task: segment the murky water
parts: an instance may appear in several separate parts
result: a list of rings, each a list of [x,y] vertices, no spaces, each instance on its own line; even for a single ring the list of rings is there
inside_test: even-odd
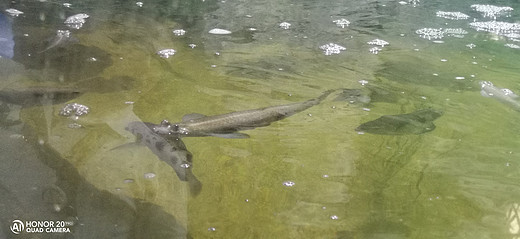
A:
[[[520,93],[519,40],[519,4],[515,1],[448,1],[438,0],[404,1],[142,1],[47,1],[1,2],[0,35],[1,164],[0,169],[0,238],[390,238],[520,238],[520,166],[518,154],[520,138],[520,100],[501,88]],[[195,195],[191,183],[181,180],[174,169],[148,148],[131,143],[137,138],[125,128],[134,120],[159,124],[163,119],[178,123],[188,113],[211,115],[305,101],[327,90],[342,88],[351,94],[336,102],[333,95],[318,105],[270,125],[247,131],[251,138],[186,137],[182,139],[193,160],[185,165],[203,186]],[[355,131],[358,126],[386,115],[406,114],[426,109],[442,112],[432,128],[428,122],[402,120],[377,133]],[[63,221],[62,232],[37,232],[25,228],[17,235],[16,221]],[[480,81],[491,81],[497,91],[483,98]],[[420,128],[405,131],[400,126]]]

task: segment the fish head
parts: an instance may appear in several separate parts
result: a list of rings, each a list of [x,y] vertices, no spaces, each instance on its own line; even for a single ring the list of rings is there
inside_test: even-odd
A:
[[[489,97],[493,96],[497,93],[499,93],[499,90],[494,86],[492,82],[488,81],[480,81],[479,84],[481,87],[481,95],[485,97]]]
[[[183,142],[179,139],[175,140],[168,140],[169,144],[169,147],[160,147],[156,150],[160,150],[163,152],[162,155],[168,155],[161,159],[170,165],[174,170],[179,178],[183,181],[188,181],[192,175],[191,169],[192,165],[192,160],[193,156],[186,148]]]
[[[168,135],[172,134],[172,126],[167,120],[163,120],[159,125],[151,125],[153,126],[149,128],[154,132],[161,135]]]
[[[428,109],[427,112],[428,117],[426,117],[430,120],[434,120],[438,118],[443,115],[443,111],[435,109]]]
[[[486,87],[494,87],[493,83],[489,81],[480,81],[479,83],[482,89],[484,89]]]
[[[188,130],[179,123],[170,124],[167,120],[163,120],[159,125],[155,125],[152,129],[155,133],[162,135],[172,135],[174,139],[180,135],[186,135],[188,134]]]
[[[491,82],[487,81],[482,81],[480,82],[479,82],[481,86],[481,95],[487,97],[493,97],[508,101],[513,100],[519,98],[519,96],[515,94],[512,90],[505,88],[499,88],[495,86]]]

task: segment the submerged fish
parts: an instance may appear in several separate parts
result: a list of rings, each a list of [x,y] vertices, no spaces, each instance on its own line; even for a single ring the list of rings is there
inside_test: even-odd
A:
[[[302,102],[256,109],[228,113],[226,114],[211,116],[207,116],[200,114],[189,114],[184,116],[181,122],[171,124],[167,121],[163,121],[160,125],[155,127],[154,131],[159,134],[163,134],[172,135],[176,137],[190,137],[213,136],[227,138],[248,138],[248,134],[240,133],[237,131],[254,129],[254,128],[267,126],[274,122],[285,118],[309,108],[320,103],[323,99],[336,90],[330,90],[325,92],[317,98]]]
[[[166,138],[156,133],[152,129],[158,125],[156,125],[151,123],[136,121],[129,123],[125,129],[136,136],[136,143],[143,145],[149,148],[160,160],[165,162],[173,168],[180,180],[189,182],[190,190],[193,195],[197,195],[200,191],[202,187],[201,182],[193,174],[191,170],[192,164],[192,155],[186,148],[185,144],[178,138]]]
[[[512,91],[506,88],[499,88],[495,86],[491,82],[487,81],[483,81],[479,82],[481,86],[481,95],[485,97],[491,97],[496,99],[501,102],[510,106],[517,111],[520,111],[520,99],[518,95],[517,95]]]
[[[420,134],[434,130],[436,126],[432,122],[443,114],[441,111],[430,109],[422,109],[408,114],[392,115],[385,115],[375,120],[364,123],[357,127],[356,131],[364,132],[374,134],[393,135],[416,134]]]
[[[78,97],[82,92],[74,88],[65,88],[43,87],[28,87],[30,88],[18,89],[0,89],[0,100],[7,103],[25,106],[32,106],[42,104],[42,100],[51,100],[53,104],[62,103]]]

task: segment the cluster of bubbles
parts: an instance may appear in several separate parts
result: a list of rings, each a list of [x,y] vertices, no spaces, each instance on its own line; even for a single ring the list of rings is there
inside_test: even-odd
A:
[[[76,116],[80,116],[88,114],[90,109],[86,106],[81,104],[75,103],[71,103],[67,104],[60,110],[59,115],[64,116],[70,116],[74,115]]]
[[[174,55],[176,52],[176,50],[172,49],[161,49],[163,50],[159,50],[157,53],[160,57],[165,58],[169,58],[169,57]]]
[[[420,0],[410,0],[406,1],[402,1],[398,2],[399,4],[404,5],[410,4],[414,6],[415,6],[420,3]]]
[[[373,54],[378,54],[380,50],[381,51],[384,46],[389,45],[389,43],[387,41],[379,39],[375,39],[366,43],[370,45],[375,45],[376,47],[373,47],[368,50]],[[381,48],[378,47],[379,45]]]
[[[350,21],[346,20],[348,19],[341,18],[343,19],[334,20],[333,23],[334,23],[339,27],[344,28],[349,26],[350,25]]]
[[[520,33],[520,24],[518,23],[513,23],[497,21],[487,21],[485,22],[474,22],[470,23],[471,27],[478,31],[485,31],[501,35],[516,33]]]
[[[87,18],[89,18],[89,15],[83,13],[79,13],[68,17],[65,21],[64,23],[69,27],[75,29],[80,29],[86,21]]]
[[[469,33],[465,30],[461,28],[448,28],[443,30],[445,35],[458,38],[463,38],[464,36],[465,35]]]
[[[436,39],[442,39],[444,36],[444,31],[441,29],[443,28],[424,28],[420,29],[417,29],[415,33],[419,35],[421,37],[429,40]]]
[[[459,38],[463,38],[463,36],[469,33],[465,30],[461,28],[445,28],[447,29],[439,28],[424,28],[416,30],[416,34],[423,38],[430,40],[443,39],[445,36],[449,36]]]
[[[451,12],[437,11],[436,13],[437,17],[439,17],[452,20],[465,20],[469,18],[469,16],[463,13],[459,12]]]
[[[285,30],[289,29],[291,25],[291,24],[287,22],[283,22],[279,24],[279,27]]]
[[[289,187],[291,187],[295,185],[296,184],[292,181],[287,181],[283,182],[283,185]]]
[[[71,103],[67,104],[60,110],[59,115],[63,116],[68,117],[73,120],[73,123],[69,124],[68,127],[73,129],[82,127],[82,125],[78,124],[77,121],[81,115],[82,116],[88,114],[90,110],[87,106],[81,104],[75,103]]]
[[[186,34],[186,31],[182,29],[174,29],[173,32],[174,35],[177,36],[182,36]]]
[[[13,8],[10,8],[5,10],[9,15],[13,17],[17,17],[22,14],[23,14],[23,12]]]
[[[326,55],[340,54],[342,50],[343,51],[347,49],[346,48],[340,45],[333,43],[330,43],[323,45],[319,47],[324,53]]]
[[[513,8],[509,7],[503,7],[491,5],[475,4],[470,6],[472,7],[471,8],[476,11],[482,13],[483,17],[487,17],[495,19],[499,16],[510,16],[510,15],[513,10]]]
[[[468,25],[477,31],[483,31],[492,33],[501,36],[503,36],[513,41],[520,41],[520,23],[514,23],[502,21],[496,21],[497,17],[510,17],[511,13],[514,9],[512,7],[504,6],[499,6],[479,4],[474,4],[470,6],[475,11],[481,13],[483,17],[494,19],[491,21],[477,21],[475,20]],[[469,32],[461,28],[450,28],[446,29],[440,28],[423,28],[416,30],[416,34],[423,38],[430,40],[434,40],[434,42],[442,43],[444,41],[438,41],[446,36],[462,38]],[[451,20],[465,20],[469,18],[469,16],[461,12],[453,12],[437,11],[435,16]],[[517,48],[515,44],[505,44],[505,46],[516,49]],[[467,47],[474,48],[475,44],[468,44]]]

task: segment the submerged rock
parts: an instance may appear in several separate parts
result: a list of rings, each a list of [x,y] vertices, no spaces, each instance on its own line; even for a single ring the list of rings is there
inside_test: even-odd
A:
[[[436,126],[432,122],[443,114],[441,111],[432,109],[422,109],[408,114],[392,115],[385,115],[375,120],[364,123],[357,127],[356,131],[374,134],[391,135],[420,134],[434,130]]]

